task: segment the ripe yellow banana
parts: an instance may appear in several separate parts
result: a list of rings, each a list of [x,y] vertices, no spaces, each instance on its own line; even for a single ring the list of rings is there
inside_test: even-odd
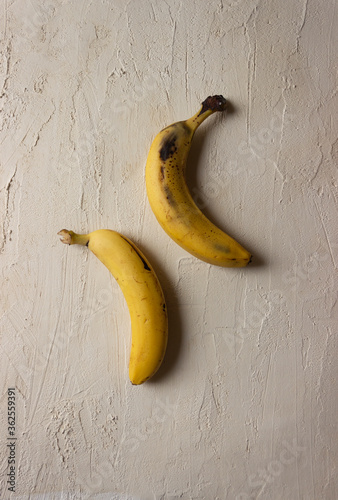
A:
[[[216,111],[222,111],[226,109],[227,103],[223,96],[217,95],[208,97],[203,103],[199,111],[189,119],[177,122],[163,129],[154,139],[149,152],[146,165],[146,183],[147,193],[150,205],[160,225],[175,242],[196,257],[211,264],[227,267],[245,267],[251,259],[251,254],[236,241],[208,220],[195,203],[188,189],[185,179],[185,169],[193,137],[196,130],[203,121]]]
[[[59,233],[62,242],[69,245],[74,244],[85,245],[93,252],[110,271],[118,283],[123,293],[127,303],[131,319],[132,337],[129,367],[129,378],[133,384],[138,385],[146,381],[157,371],[163,360],[167,343],[168,330],[167,309],[162,289],[158,279],[149,262],[133,242],[126,237],[112,230],[99,230],[86,234],[79,234],[63,229]]]

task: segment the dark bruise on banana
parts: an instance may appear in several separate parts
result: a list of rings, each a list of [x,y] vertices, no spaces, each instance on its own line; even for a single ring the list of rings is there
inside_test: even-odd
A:
[[[178,148],[177,148],[176,144],[177,140],[177,136],[175,132],[170,132],[166,138],[165,137],[162,143],[159,153],[161,159],[164,163],[166,161],[176,153]]]
[[[129,247],[133,248],[133,249],[140,259],[141,260],[145,270],[150,271],[151,271],[151,269],[148,264],[144,258],[140,253],[136,247],[129,240],[122,236],[121,237],[131,246]]]
[[[160,178],[166,198],[169,204],[174,207],[177,205],[175,198],[169,186],[168,181],[166,174],[167,168],[165,164],[171,157],[172,160],[174,156],[178,149],[176,144],[177,140],[177,136],[175,132],[172,131],[163,139],[159,153],[160,158],[162,162],[160,169]]]
[[[165,195],[169,205],[173,207],[177,207],[177,202],[174,195],[171,190],[169,183],[170,183],[170,176],[168,176],[168,167],[180,169],[179,165],[175,162],[175,156],[178,151],[177,139],[178,140],[176,131],[171,130],[163,139],[159,151],[159,156],[162,163],[160,169],[160,178]],[[186,133],[188,138],[190,130],[182,121],[180,124]]]

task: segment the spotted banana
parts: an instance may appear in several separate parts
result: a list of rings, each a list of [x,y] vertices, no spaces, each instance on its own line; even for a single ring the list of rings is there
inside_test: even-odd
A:
[[[153,140],[148,156],[146,166],[146,188],[150,205],[160,225],[175,242],[196,257],[211,264],[226,267],[245,267],[251,259],[250,253],[231,237],[221,230],[208,219],[197,206],[192,197],[186,184],[185,173],[187,161],[192,142],[195,132],[205,119],[215,112],[223,112],[227,106],[227,102],[222,95],[214,95],[206,99],[197,113],[187,120],[176,122],[160,131]]]

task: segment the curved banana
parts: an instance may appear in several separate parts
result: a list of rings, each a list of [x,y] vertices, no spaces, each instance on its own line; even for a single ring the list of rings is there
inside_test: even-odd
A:
[[[132,338],[129,367],[129,378],[133,384],[138,385],[146,381],[157,371],[163,360],[167,344],[168,328],[167,309],[162,289],[158,279],[149,262],[133,242],[126,237],[112,230],[99,230],[86,234],[78,234],[64,229],[59,232],[62,242],[69,245],[73,244],[86,245],[110,271],[118,283],[123,293],[127,303],[131,318]]]
[[[245,267],[251,259],[251,254],[232,238],[208,220],[195,203],[188,189],[185,179],[185,169],[193,137],[196,130],[203,121],[216,111],[225,111],[228,102],[220,95],[208,97],[203,103],[199,111],[189,119],[177,122],[163,129],[154,139],[149,152],[146,165],[146,183],[147,193],[150,205],[158,221],[162,227],[173,240],[187,251],[196,257],[211,264],[227,267]]]

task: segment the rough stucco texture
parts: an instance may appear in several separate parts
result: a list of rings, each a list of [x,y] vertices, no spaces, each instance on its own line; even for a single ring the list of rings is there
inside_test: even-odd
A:
[[[338,220],[337,199],[337,81],[338,12],[335,0],[288,0],[150,1],[2,0],[0,7],[1,32],[0,131],[1,365],[1,499],[125,499],[334,500],[338,498],[337,474],[337,307]],[[253,253],[254,260],[247,269],[220,269],[198,261],[172,242],[157,223],[147,201],[144,178],[145,161],[153,136],[164,126],[193,115],[207,95],[222,93],[233,104],[231,114],[210,117],[197,132],[188,165],[188,185],[206,214]],[[166,293],[170,323],[168,354],[158,376],[142,386],[133,388],[128,379],[131,319],[117,284],[98,260],[83,247],[64,247],[56,234],[63,227],[84,233],[101,228],[115,229],[134,239],[154,265]],[[7,387],[16,389],[16,492],[7,491]]]

